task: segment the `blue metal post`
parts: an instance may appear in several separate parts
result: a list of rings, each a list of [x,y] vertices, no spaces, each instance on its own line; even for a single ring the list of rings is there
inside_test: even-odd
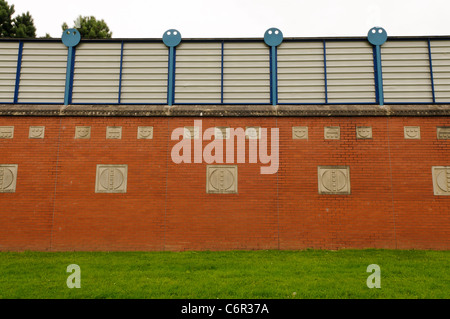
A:
[[[323,51],[324,69],[324,76],[325,94],[325,103],[328,103],[328,92],[327,75],[327,66],[326,49],[326,42],[327,41],[323,40]]]
[[[175,48],[181,41],[181,36],[180,32],[174,29],[170,29],[164,33],[163,37],[163,41],[165,45],[169,48],[169,56],[168,61],[169,59],[168,70],[168,82],[167,103],[170,107],[173,105],[175,97],[175,73],[176,53]]]
[[[75,51],[74,53],[75,49],[74,47],[69,47],[68,50],[67,66],[66,73],[65,92],[64,101],[64,105],[69,105],[71,102],[72,93],[73,81],[73,71],[74,73],[73,64],[74,57]]]
[[[121,99],[122,83],[122,78],[123,60],[124,47],[124,43],[122,40],[121,45],[121,50],[120,65],[119,82],[118,102],[119,104],[121,103]]]
[[[381,49],[380,45],[376,45],[375,49],[376,59],[376,70],[377,70],[376,74],[377,78],[377,82],[378,94],[377,93],[379,105],[384,105],[384,97],[383,82],[382,75],[381,54]]]
[[[225,103],[224,102],[224,41],[222,41],[221,46],[221,104]]]
[[[435,89],[434,84],[434,79],[433,68],[432,59],[431,46],[431,42],[429,38],[428,40],[428,47],[429,59],[430,73],[431,83],[432,93],[433,103],[436,103]]]
[[[16,73],[15,86],[14,99],[14,103],[18,103],[19,86],[20,82],[21,70],[22,59],[23,51],[23,41],[20,41],[19,43],[18,54],[17,66]]]
[[[385,43],[387,39],[387,32],[383,28],[379,27],[375,27],[370,29],[368,33],[368,41],[375,47],[374,68],[376,79],[376,91],[377,101],[380,105],[384,105],[384,98],[383,83],[382,74],[381,51],[381,45]]]
[[[66,72],[65,92],[64,99],[64,105],[69,105],[72,101],[73,78],[74,74],[75,56],[75,48],[81,40],[81,36],[77,29],[68,29],[63,32],[61,39],[64,45],[68,47],[67,65]]]
[[[169,51],[169,56],[168,77],[168,99],[167,97],[168,102],[167,102],[169,106],[172,106],[174,101],[174,95],[175,85],[174,81],[175,65],[175,48],[170,46]]]
[[[283,34],[279,29],[275,28],[270,28],[265,32],[264,36],[264,40],[267,45],[271,47],[270,56],[270,76],[271,90],[270,95],[271,105],[278,105],[278,94],[277,71],[277,46],[281,44],[283,40]]]
[[[271,93],[271,100],[273,105],[277,105],[278,101],[278,96],[277,75],[277,47],[272,45],[271,50],[271,82],[272,86]]]

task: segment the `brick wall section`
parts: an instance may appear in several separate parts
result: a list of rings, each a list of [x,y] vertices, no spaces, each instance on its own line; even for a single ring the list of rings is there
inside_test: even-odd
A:
[[[214,126],[280,128],[280,167],[277,175],[260,175],[260,168],[263,164],[249,164],[247,159],[245,164],[238,164],[238,194],[206,194],[206,164],[174,164],[169,154],[177,141],[169,140],[172,129],[193,125],[196,118],[188,117],[0,117],[0,126],[15,126],[14,139],[0,139],[0,164],[19,164],[16,193],[0,193],[0,250],[45,250],[60,251],[83,250],[168,250],[297,249],[313,248],[328,249],[355,248],[450,249],[450,196],[433,195],[432,166],[450,166],[450,140],[437,140],[436,126],[450,126],[449,117],[272,117],[202,118],[203,130]],[[351,195],[318,195],[318,165],[346,165],[350,167]],[[123,194],[95,193],[96,164],[128,164],[127,192]],[[355,126],[373,126],[373,140],[356,140]],[[417,126],[421,128],[421,140],[404,140],[403,126]],[[309,140],[292,140],[292,126],[309,126]],[[341,126],[341,140],[324,140],[324,126]],[[106,126],[123,126],[122,140],[106,140]],[[137,139],[137,126],[154,126],[153,140]],[[45,125],[45,139],[28,139],[29,126]],[[91,139],[74,139],[75,126],[91,126]]]

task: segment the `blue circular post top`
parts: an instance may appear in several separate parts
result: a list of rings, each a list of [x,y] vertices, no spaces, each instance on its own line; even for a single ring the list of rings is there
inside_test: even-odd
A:
[[[370,29],[368,33],[368,41],[373,45],[378,45],[380,46],[386,42],[387,38],[387,32],[381,27],[374,27]]]
[[[179,31],[175,29],[169,29],[171,30],[167,30],[163,35],[163,40],[164,44],[168,47],[176,47],[181,41],[181,35]]]
[[[275,28],[271,28],[267,30],[264,35],[264,39],[265,43],[269,46],[277,46],[281,44],[283,40],[283,35],[281,31],[279,29]]]
[[[81,39],[81,35],[79,31],[75,29],[67,29],[65,30],[64,30],[61,38],[64,45],[68,47],[74,47],[78,45]]]

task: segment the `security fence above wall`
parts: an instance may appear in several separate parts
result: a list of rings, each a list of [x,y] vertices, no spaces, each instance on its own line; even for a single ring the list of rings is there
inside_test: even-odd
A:
[[[138,39],[80,40],[68,44],[56,39],[17,40],[9,39],[0,39],[0,103],[7,104],[237,104],[397,104],[425,103],[429,104],[450,103],[450,37],[392,37],[380,42],[370,41],[366,38],[282,39],[281,31],[275,29],[280,41],[274,44],[270,38],[258,39],[182,39],[180,34],[177,43],[164,42],[159,39]]]

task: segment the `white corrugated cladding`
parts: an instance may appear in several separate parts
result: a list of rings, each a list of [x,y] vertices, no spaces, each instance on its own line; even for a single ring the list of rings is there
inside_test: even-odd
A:
[[[65,84],[67,63],[67,54],[68,50],[66,46],[59,42],[24,42],[20,80],[18,102],[39,103],[64,103]]]
[[[433,71],[434,84],[435,92],[435,96],[436,102],[450,102],[450,41],[446,40],[431,40],[431,47]]]
[[[200,43],[190,42],[186,42],[180,44],[176,49],[176,65],[175,88],[175,103],[221,103],[221,73],[222,47],[221,43],[215,42],[204,42]]]
[[[327,41],[326,47],[327,81],[328,103],[372,103],[376,102],[374,73],[373,56],[373,46],[366,41]]]
[[[75,103],[117,103],[118,99],[120,70],[121,48],[121,43],[81,43],[76,49],[72,102]]]
[[[162,43],[124,43],[122,78],[121,95],[121,103],[158,103],[165,104],[167,100],[168,56],[168,48]]]
[[[430,68],[429,61],[428,45],[427,41],[387,41],[381,48],[384,96],[384,101],[393,103],[400,102],[433,102],[432,94]]]
[[[19,42],[2,42],[0,48],[0,102],[14,102],[15,83],[17,66],[18,54]]]
[[[259,42],[225,42],[224,47],[224,103],[270,103],[270,48],[263,41]]]
[[[324,65],[323,42],[284,42],[279,46],[277,51],[278,61],[278,99],[279,103],[325,103],[325,78]]]

